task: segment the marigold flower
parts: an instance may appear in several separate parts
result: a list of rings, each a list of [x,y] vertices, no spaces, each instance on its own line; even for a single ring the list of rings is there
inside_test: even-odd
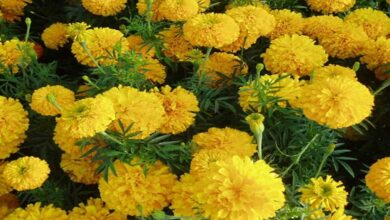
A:
[[[380,37],[373,43],[369,45],[364,52],[364,53],[360,60],[363,63],[367,64],[367,68],[371,70],[374,70],[381,66],[386,64],[390,62],[390,39],[388,39],[384,37]]]
[[[86,220],[97,219],[118,220],[127,220],[127,216],[121,213],[117,212],[112,212],[108,209],[103,201],[99,198],[92,198],[88,199],[87,203],[80,203],[76,208],[75,206],[69,214],[69,220]]]
[[[5,41],[4,43],[0,44],[0,63],[2,63],[2,66],[0,68],[0,74],[7,70],[4,68],[8,68],[8,70],[12,73],[17,73],[19,70],[18,64],[19,65],[27,66],[31,60],[29,56],[33,55],[32,54],[36,55],[34,49],[33,50],[34,45],[33,43],[27,42],[27,43],[16,39],[12,39],[12,40]]]
[[[9,158],[10,154],[15,153],[19,150],[18,146],[23,142],[26,137],[26,132],[28,128],[29,124],[28,114],[23,108],[22,104],[17,100],[11,98],[7,98],[3,96],[0,96],[0,150],[0,159]]]
[[[159,130],[162,133],[166,133],[177,134],[185,131],[190,126],[194,123],[195,119],[196,113],[199,112],[198,101],[195,95],[191,92],[181,87],[180,86],[172,90],[172,88],[168,85],[161,88],[161,93],[157,93],[158,97],[162,100],[165,111],[165,116],[166,120],[162,125]]]
[[[126,38],[128,42],[129,48],[130,50],[134,50],[137,53],[142,54],[142,56],[150,58],[155,57],[156,52],[155,51],[154,47],[151,46],[145,43],[141,36],[135,35],[131,35]]]
[[[95,15],[106,16],[110,16],[115,15],[122,11],[126,6],[127,0],[81,0],[81,2],[84,8],[90,12]]]
[[[315,16],[309,17],[304,19],[304,27],[302,31],[305,35],[309,36],[313,39],[324,37],[331,34],[339,29],[343,27],[344,23],[342,19],[336,16],[330,15],[322,15],[320,16]]]
[[[326,218],[326,220],[353,220],[353,218],[354,217],[350,216],[344,214],[344,210],[345,209],[342,208],[338,209],[335,213],[330,216],[331,217]]]
[[[151,7],[151,14],[145,14],[147,11],[147,1],[145,0],[138,0],[136,6],[139,15],[150,17],[151,15],[151,20],[155,22],[160,21],[164,19],[160,12],[160,10],[159,8],[161,4],[164,0],[153,0]]]
[[[0,219],[4,219],[7,215],[14,211],[18,206],[19,208],[19,201],[17,197],[13,194],[9,193],[5,194],[0,196]]]
[[[68,106],[74,103],[75,99],[74,92],[62,86],[58,85],[53,86],[47,85],[49,86],[42,87],[34,91],[32,95],[32,100],[30,105],[33,110],[43,115],[50,116],[54,116],[61,113],[60,108]]]
[[[242,0],[230,0],[228,5],[225,7],[227,11],[228,10],[237,7],[243,6],[247,6],[249,5],[261,8],[267,11],[268,12],[272,11],[271,10],[270,6],[265,3],[261,0],[242,1],[240,1]]]
[[[3,220],[21,220],[32,219],[53,220],[51,219],[60,220],[68,220],[68,217],[65,211],[59,208],[57,208],[50,204],[51,205],[45,206],[41,206],[41,205],[40,201],[34,204],[28,204],[26,208],[25,209],[21,208],[16,209]]]
[[[240,87],[239,92],[239,103],[244,111],[248,111],[252,109],[261,110],[261,107],[267,104],[260,101],[267,100],[267,97],[262,97],[262,93],[269,97],[278,97],[283,100],[278,101],[278,105],[284,107],[287,105],[286,101],[292,106],[296,106],[302,91],[302,87],[305,81],[301,81],[297,78],[293,78],[289,75],[283,74],[282,76],[276,75],[264,75],[259,78],[258,81],[259,82],[253,81],[248,82],[247,85]]]
[[[331,65],[333,64],[315,69],[314,74],[314,78],[315,80],[319,80],[328,78],[332,78],[340,76],[342,77],[346,77],[353,80],[357,80],[356,76],[356,72],[352,69],[347,67],[345,67],[338,65]]]
[[[183,29],[185,39],[189,41],[193,46],[214,47],[222,47],[232,43],[238,39],[240,30],[238,24],[230,16],[223,14],[208,13],[206,14],[199,14],[194,17],[190,19],[184,24]]]
[[[221,160],[226,159],[232,156],[232,154],[231,153],[221,149],[201,149],[201,150],[193,155],[193,158],[191,162],[190,169],[190,173],[193,177],[197,178],[199,177],[200,178],[207,174],[207,173],[213,165],[214,166],[217,161]]]
[[[73,42],[71,49],[73,54],[80,63],[92,67],[96,67],[96,65],[88,54],[86,50],[88,50],[91,56],[96,60],[99,65],[110,65],[116,63],[116,60],[109,55],[112,54],[115,47],[118,51],[115,53],[119,54],[123,53],[129,49],[128,42],[121,32],[117,30],[108,28],[93,28],[95,29],[86,30],[83,34],[81,38]]]
[[[374,97],[367,88],[356,80],[338,76],[339,77],[328,78],[321,80],[315,80],[310,84],[303,87],[302,94],[300,98],[300,106],[302,109],[305,116],[310,119],[315,121],[320,124],[327,126],[334,129],[348,127],[359,123],[367,117],[370,116],[374,103]]]
[[[348,10],[354,6],[356,2],[356,0],[336,0],[332,1],[314,0],[306,0],[306,1],[309,6],[311,10],[324,13],[325,14],[343,12]]]
[[[126,87],[118,86],[120,87],[115,87],[103,93],[103,96],[111,100],[114,105],[116,116],[116,120],[111,127],[120,132],[121,128],[119,122],[120,121],[125,128],[131,126],[129,133],[139,133],[132,138],[142,139],[148,137],[152,133],[157,131],[165,121],[165,112],[163,103],[156,94],[144,92],[131,87]]]
[[[227,128],[218,128],[212,127],[214,128],[209,128],[207,132],[199,133],[193,136],[193,142],[201,149],[219,149],[227,152],[232,155],[247,156],[252,156],[256,150],[256,145],[252,143],[253,138],[248,133],[238,130],[231,128],[225,127]]]
[[[386,203],[390,203],[390,184],[389,180],[390,176],[390,157],[386,157],[379,160],[372,165],[371,166],[365,178],[366,182],[366,184],[370,190],[374,192],[378,198],[383,199]]]
[[[13,188],[19,191],[34,189],[39,187],[45,182],[48,177],[50,170],[47,162],[38,158],[30,156],[25,156],[10,162],[5,165],[2,175],[6,183]]]
[[[23,15],[24,13],[24,9],[27,4],[32,3],[32,0],[0,0],[0,9],[3,14],[3,17],[6,21],[11,22],[20,21],[20,19]]]
[[[175,60],[185,60],[188,56],[189,52],[193,49],[193,46],[185,39],[181,29],[180,27],[173,25],[172,26],[166,29],[165,29],[159,34],[163,42],[163,51],[164,55]]]
[[[218,49],[230,52],[235,52],[243,48],[247,49],[248,48],[255,43],[260,36],[264,36],[270,33],[274,29],[275,25],[275,20],[274,16],[269,13],[265,10],[259,7],[251,6],[243,6],[230,9],[225,13],[229,16],[232,17],[239,26],[240,32],[238,39],[232,43],[224,46]]]
[[[83,38],[85,31],[89,29],[91,26],[84,22],[74,22],[76,23],[72,23],[68,24],[67,28],[67,32],[68,36],[74,40],[78,40],[81,38]]]
[[[275,16],[276,21],[276,25],[272,32],[269,35],[271,39],[275,39],[281,36],[285,35],[302,34],[302,30],[304,27],[304,20],[301,13],[296,12],[286,9],[282,9],[284,10],[276,10],[271,12],[271,14]]]
[[[285,188],[281,179],[273,171],[273,169],[262,160],[260,160],[254,163],[249,157],[241,158],[237,156],[225,160],[217,161],[215,166],[211,168],[207,175],[202,178],[201,183],[204,188],[198,193],[196,197],[201,205],[205,217],[212,219],[224,219],[228,220],[243,219],[255,219],[264,220],[275,216],[277,210],[283,207],[285,201],[284,194]]]
[[[101,176],[101,174],[97,174],[96,171],[100,164],[96,161],[93,161],[91,157],[82,157],[82,154],[74,155],[65,153],[61,155],[61,160],[60,164],[61,168],[65,171],[73,182],[81,183],[89,185],[92,184],[97,184],[98,181]]]
[[[165,66],[160,63],[159,60],[151,58],[147,58],[145,61],[145,64],[139,68],[139,72],[143,74],[144,74],[146,79],[152,81],[152,82],[161,84],[165,82],[166,77],[166,73]]]
[[[114,164],[117,175],[114,175],[111,171],[109,174],[107,183],[103,178],[99,181],[99,189],[102,200],[106,203],[107,207],[128,215],[135,216],[139,216],[141,215],[139,207],[141,207],[143,216],[149,216],[152,212],[161,210],[169,204],[168,196],[169,196],[176,181],[175,175],[171,174],[168,167],[157,161],[154,165],[148,166],[147,174],[145,175],[143,166],[139,165],[130,165],[117,160]]]
[[[384,12],[370,8],[362,8],[354,11],[347,15],[344,19],[345,22],[355,23],[353,24],[361,25],[369,37],[375,40],[379,37],[386,37],[389,33],[390,35],[390,19]]]
[[[112,102],[108,99],[104,97],[97,97],[95,98],[88,98],[79,100],[68,106],[64,108],[61,117],[57,118],[57,126],[63,126],[64,130],[72,137],[77,139],[82,138],[86,138],[94,136],[96,133],[105,131],[113,120],[115,119],[115,111]]]
[[[271,41],[270,47],[261,56],[264,60],[265,67],[271,72],[275,74],[289,73],[295,75],[302,76],[307,75],[313,70],[324,65],[327,61],[328,57],[324,49],[320,46],[315,44],[313,40],[306,36],[300,36],[295,34],[291,36],[285,35],[281,37]]]
[[[211,54],[206,63],[202,65],[198,71],[199,74],[204,74],[207,82],[214,86],[219,86],[225,80],[229,80],[228,83],[230,83],[235,76],[242,75],[246,75],[248,72],[248,68],[246,64],[242,62],[239,57],[232,54],[227,53],[223,52],[216,52]],[[220,76],[223,75],[224,77]]]
[[[324,47],[325,50],[330,56],[342,59],[353,58],[362,55],[364,51],[368,48],[369,44],[371,41],[361,26],[358,26],[352,23],[344,23],[344,25],[331,32],[327,35],[320,35],[319,40],[320,45]]]
[[[8,163],[4,161],[0,161],[0,199],[1,197],[1,196],[6,194],[12,191],[12,187],[8,185],[2,175],[6,164]],[[0,200],[1,202],[1,198]],[[0,212],[1,213],[1,210]],[[1,214],[0,215],[1,217]]]
[[[190,174],[183,174],[180,179],[180,181],[177,181],[175,185],[173,186],[171,194],[169,195],[171,202],[170,208],[173,209],[174,216],[180,216],[193,217],[199,214],[197,210],[199,205],[196,202],[194,197],[197,180]]]
[[[55,50],[57,50],[65,45],[68,41],[68,31],[67,33],[68,28],[66,24],[60,23],[54,23],[48,27],[44,30],[41,36],[42,40],[47,48]]]
[[[193,17],[197,14],[199,10],[199,6],[197,0],[163,0],[160,5],[159,8],[159,12],[162,17],[170,21],[185,21]]]
[[[338,181],[334,181],[331,176],[328,175],[325,180],[321,177],[317,178],[311,178],[311,182],[304,186],[299,189],[302,194],[300,200],[304,203],[308,204],[313,208],[322,208],[328,211],[333,212],[340,208],[344,208],[347,203],[347,197],[348,193],[345,190],[342,182]]]

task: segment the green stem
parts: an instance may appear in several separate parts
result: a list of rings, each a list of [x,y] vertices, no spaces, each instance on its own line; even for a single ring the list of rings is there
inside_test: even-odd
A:
[[[47,96],[47,100],[55,107],[61,112],[63,111],[63,109],[60,105],[56,100],[55,96],[52,94],[48,94]]]
[[[26,18],[25,22],[27,26],[27,29],[25,37],[25,42],[27,42],[29,38],[31,26],[31,20],[30,18]]]
[[[84,51],[85,51],[92,61],[96,66],[102,73],[107,75],[107,74],[104,69],[103,69],[92,55],[86,45],[85,41],[81,41],[83,42],[80,42],[80,44]]]
[[[262,133],[258,134],[260,135],[257,135],[256,139],[258,151],[258,155],[259,159],[260,160],[264,159],[262,157]]]
[[[327,159],[330,155],[332,153],[326,153],[323,157],[319,167],[318,167],[317,171],[315,175],[315,179],[316,178],[319,176],[322,169]]]
[[[302,156],[313,142],[316,140],[319,135],[320,134],[316,134],[307,144],[301,151],[298,155],[296,159],[296,160],[292,161],[294,162],[289,165],[289,167],[280,175],[283,177],[287,174],[292,167],[299,163],[300,160]]]
[[[203,60],[200,65],[200,66],[196,72],[198,72],[200,70],[199,74],[196,74],[200,77],[203,77],[203,74],[205,70],[206,64],[208,60],[211,53],[212,49],[210,46],[208,49],[207,47],[207,51]],[[199,85],[201,84],[202,80],[199,80]]]
[[[123,145],[123,143],[114,137],[110,135],[104,131],[100,132],[101,135],[114,142],[118,144]]]

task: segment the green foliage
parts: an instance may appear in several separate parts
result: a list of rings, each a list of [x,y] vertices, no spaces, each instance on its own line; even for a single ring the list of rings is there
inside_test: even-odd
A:
[[[390,216],[390,204],[386,204],[383,200],[378,199],[367,187],[363,186],[358,186],[360,187],[355,187],[351,190],[350,195],[350,202],[353,206],[352,207],[351,214],[352,214],[362,220],[383,220],[385,216]]]
[[[108,145],[104,147],[97,145],[93,147],[84,154],[84,156],[93,155],[93,160],[102,162],[97,171],[102,174],[107,181],[109,172],[112,172],[116,175],[114,164],[116,160],[133,165],[138,164],[146,165],[145,168],[149,165],[154,164],[158,159],[169,166],[175,172],[180,174],[188,171],[188,165],[191,159],[191,150],[189,146],[176,140],[171,140],[170,135],[161,135],[157,133],[153,134],[145,139],[136,139],[135,136],[139,133],[130,133],[131,126],[126,128],[119,122],[121,129],[119,132],[101,132],[99,138],[102,138]],[[79,143],[82,149],[86,146],[100,141],[93,141],[86,139]]]

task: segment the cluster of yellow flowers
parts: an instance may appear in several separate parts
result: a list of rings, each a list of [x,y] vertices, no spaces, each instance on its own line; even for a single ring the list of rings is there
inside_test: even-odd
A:
[[[188,172],[178,176],[159,159],[153,164],[141,163],[139,157],[123,163],[120,159],[111,162],[115,172],[108,172],[108,179],[97,173],[103,162],[94,160],[94,154],[84,155],[92,149],[107,149],[109,141],[102,139],[111,132],[120,133],[136,141],[144,140],[156,133],[180,135],[193,126],[201,107],[196,95],[178,84],[175,88],[163,83],[170,80],[163,55],[176,62],[193,62],[194,57],[200,58],[195,73],[211,90],[235,83],[234,78],[247,76],[251,70],[245,56],[236,54],[259,44],[259,39],[267,39],[269,46],[261,55],[258,49],[254,57],[263,62],[267,74],[260,75],[263,66],[257,65],[258,77],[247,82],[238,89],[238,103],[245,113],[260,112],[271,107],[289,107],[301,110],[306,118],[331,129],[346,128],[360,123],[372,114],[374,103],[374,96],[370,89],[358,81],[356,69],[334,64],[334,59],[358,59],[381,80],[389,79],[390,47],[390,17],[383,12],[368,7],[351,11],[357,0],[305,0],[310,9],[323,14],[309,17],[288,9],[272,10],[261,1],[233,2],[227,5],[225,12],[208,12],[210,0],[138,0],[136,6],[139,14],[149,22],[162,22],[163,26],[152,39],[161,43],[162,48],[155,47],[145,36],[107,27],[92,27],[84,22],[72,23],[53,23],[42,31],[41,38],[47,49],[58,50],[68,46],[77,62],[89,68],[99,68],[121,64],[118,56],[134,54],[144,63],[136,70],[152,83],[164,86],[145,90],[123,85],[114,86],[93,96],[79,94],[61,85],[48,85],[37,89],[27,96],[27,104],[12,98],[0,96],[0,219],[12,220],[23,219],[125,219],[129,216],[149,216],[169,207],[178,218],[223,220],[251,219],[262,220],[273,218],[285,204],[285,184],[274,168],[259,156],[257,162],[251,159],[258,149],[253,136],[247,132],[228,127],[223,128],[211,127],[194,135],[191,140],[192,158]],[[46,161],[37,157],[25,156],[14,159],[11,155],[17,153],[26,138],[29,122],[28,108],[43,116],[51,116],[55,122],[53,140],[62,152],[60,166],[73,182],[97,186],[101,198],[92,198],[69,211],[38,202],[21,208],[18,200],[11,192],[37,189],[43,185],[52,171]],[[312,212],[308,219],[353,220],[345,212],[348,194],[342,182],[336,181],[329,175],[322,177],[317,176],[299,188],[301,203],[306,205]],[[31,58],[36,55],[33,43],[12,39],[0,42],[0,74],[15,73],[32,62]],[[373,164],[365,178],[367,187],[386,203],[390,203],[390,158],[386,157]],[[128,4],[128,0],[81,0],[82,6],[95,16],[114,16],[124,11]],[[0,17],[9,22],[18,21],[23,14],[23,9],[31,0],[0,0]],[[345,12],[344,19],[331,14]],[[88,139],[86,146],[78,145]]]

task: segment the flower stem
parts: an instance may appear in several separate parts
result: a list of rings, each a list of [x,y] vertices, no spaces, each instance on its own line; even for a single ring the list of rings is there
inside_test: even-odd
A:
[[[283,177],[289,172],[292,167],[299,163],[300,160],[302,156],[309,147],[315,140],[319,135],[320,134],[316,134],[299,153],[297,156],[297,157],[281,175]]]
[[[258,149],[258,154],[259,160],[260,160],[264,159],[262,157],[262,133],[260,133],[260,134],[256,136],[257,147]]]
[[[80,44],[84,51],[85,51],[92,61],[96,66],[103,74],[107,74],[104,69],[103,69],[92,55],[86,45],[85,41],[81,41]]]
[[[63,108],[61,106],[56,100],[55,96],[52,94],[48,94],[47,96],[47,100],[55,107],[61,112],[63,111]]]

